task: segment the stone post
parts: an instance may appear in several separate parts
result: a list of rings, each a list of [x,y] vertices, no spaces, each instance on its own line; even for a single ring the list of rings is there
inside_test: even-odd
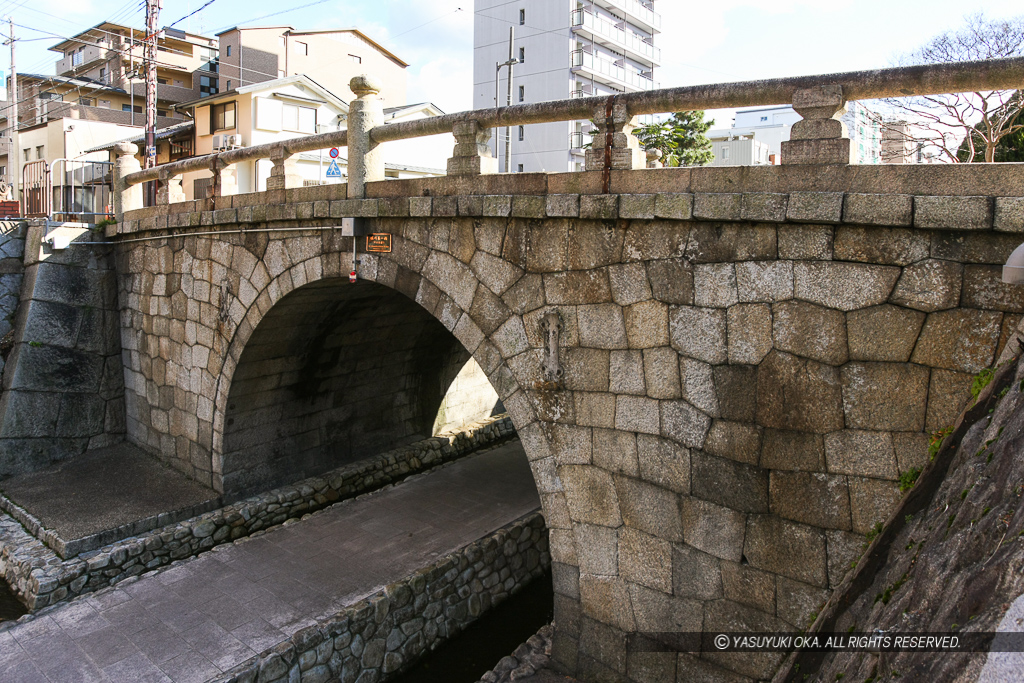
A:
[[[231,165],[224,163],[219,156],[212,156],[210,164],[210,168],[213,175],[213,182],[209,188],[207,198],[212,199],[218,197],[229,196],[237,193],[237,181],[235,168]]]
[[[282,145],[271,157],[273,164],[266,186],[266,190],[275,190],[301,187],[303,182],[301,175],[297,171],[295,158],[291,156]]]
[[[841,85],[826,85],[795,91],[793,98],[793,109],[804,118],[793,125],[790,140],[781,143],[782,164],[841,164],[846,165],[851,163],[852,147],[845,124],[839,119],[847,110]]]
[[[456,141],[453,158],[448,159],[447,172],[448,176],[466,176],[488,174],[494,174],[498,172],[498,160],[493,157],[488,143],[491,137],[491,128],[481,128],[476,120],[455,123],[453,130]]]
[[[586,171],[604,170],[607,161],[612,170],[631,170],[645,167],[645,154],[636,138],[631,132],[638,127],[637,118],[629,114],[625,104],[611,98],[609,104],[594,111],[593,119],[598,125],[598,132],[593,137],[592,148],[586,150]]]
[[[114,184],[113,201],[115,217],[118,222],[122,221],[124,212],[143,208],[144,204],[143,195],[143,186],[139,184],[130,186],[124,180],[126,176],[142,170],[136,155],[139,151],[137,145],[130,143],[122,142],[113,146],[116,157],[114,164]]]
[[[664,164],[661,160],[663,153],[657,149],[646,149],[647,168],[663,168]]]
[[[381,149],[370,137],[370,132],[373,128],[384,124],[383,106],[378,96],[381,86],[377,79],[364,74],[351,79],[350,88],[358,97],[351,103],[348,116],[348,172],[347,195],[349,199],[365,199],[365,185],[369,182],[384,180],[385,176],[384,162]]]
[[[186,198],[182,188],[182,177],[166,173],[161,173],[160,184],[157,194],[157,205],[166,205],[174,203],[184,202]]]

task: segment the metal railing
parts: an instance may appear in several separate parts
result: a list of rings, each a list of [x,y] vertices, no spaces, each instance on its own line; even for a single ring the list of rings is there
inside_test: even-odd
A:
[[[662,22],[662,16],[637,0],[600,0],[598,4],[606,4],[619,9],[648,25],[660,30]]]
[[[661,55],[660,49],[642,39],[634,33],[625,29],[602,17],[596,16],[585,9],[576,9],[571,14],[571,24],[573,28],[584,29],[590,33],[612,41],[625,51],[630,52],[653,63],[660,63]]]
[[[848,101],[992,90],[1018,89],[1024,85],[1024,57],[953,64],[927,65],[890,69],[662,89],[607,96],[586,97],[471,111],[378,126],[369,131],[368,138],[376,144],[412,138],[451,133],[457,125],[473,123],[479,129],[589,119],[615,105],[624,108],[633,116],[683,111],[791,104],[797,91],[827,86],[841,86],[843,98]],[[129,174],[122,180],[127,187],[145,182],[175,177],[190,171],[218,170],[230,165],[286,153],[292,155],[302,152],[349,145],[348,131],[338,131],[245,148],[184,160]]]
[[[586,69],[592,73],[602,75],[616,82],[642,90],[651,90],[656,87],[654,81],[634,71],[590,53],[583,49],[578,49],[571,52],[571,64],[573,68],[581,68]]]
[[[60,158],[55,160],[51,167],[50,177],[53,201],[49,217],[55,220],[94,223],[110,215],[111,198],[113,174],[113,163],[106,161],[91,161]]]

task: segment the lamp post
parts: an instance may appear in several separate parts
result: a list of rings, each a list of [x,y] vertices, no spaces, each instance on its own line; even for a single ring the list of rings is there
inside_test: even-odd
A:
[[[513,66],[519,63],[518,59],[513,57],[514,27],[510,27],[509,52],[509,59],[503,63],[496,63],[495,96],[495,108],[498,108],[500,69],[506,66],[508,67],[508,82],[506,106],[510,106],[512,95]],[[506,142],[505,151],[504,172],[508,173],[510,169],[510,127],[506,127]],[[495,141],[495,158],[498,158],[498,132],[499,128],[495,127],[494,137]]]

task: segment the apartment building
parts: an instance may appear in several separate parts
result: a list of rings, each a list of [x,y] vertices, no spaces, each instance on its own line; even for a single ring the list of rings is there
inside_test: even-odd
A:
[[[654,11],[654,0],[475,0],[474,47],[474,109],[506,105],[508,66],[500,66],[509,60],[509,27],[515,28],[512,56],[520,62],[513,66],[512,104],[531,103],[578,97],[599,96],[656,89],[655,70],[660,64],[660,51],[654,44],[661,27],[661,16]],[[512,127],[509,169],[513,172],[562,172],[583,169],[585,162],[584,145],[590,142],[590,121],[575,121]],[[505,168],[504,129],[493,140],[501,168]]]
[[[235,27],[217,34],[220,50],[219,70],[221,91],[228,91],[257,83],[304,74],[344,99],[353,97],[347,86],[352,77],[370,73],[382,83],[381,97],[386,107],[406,105],[406,70],[408,64],[357,29],[301,31],[289,26],[267,27]]]

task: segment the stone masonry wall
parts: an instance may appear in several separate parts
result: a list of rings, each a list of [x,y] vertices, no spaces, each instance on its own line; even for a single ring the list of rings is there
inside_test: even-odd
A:
[[[24,267],[23,262],[26,225],[20,222],[0,221],[0,340],[12,332],[19,301]],[[0,376],[3,372],[5,351],[0,351]],[[0,348],[5,348],[1,342]]]
[[[456,365],[449,367],[458,372],[450,385],[439,408],[433,430],[434,434],[446,434],[460,430],[465,425],[477,419],[482,415],[491,415],[495,410],[502,411],[497,394],[476,361],[470,357],[468,361],[463,363],[460,368]],[[453,360],[462,360],[461,354]]]
[[[543,517],[536,513],[523,518],[411,575],[329,618],[297,632],[291,639],[215,679],[213,683],[282,683],[286,681],[380,681],[413,664],[423,654],[435,648],[470,625],[478,617],[544,573],[551,564]]]
[[[336,502],[392,484],[412,474],[430,469],[513,437],[515,432],[507,415],[485,419],[450,437],[435,437],[287,486],[259,495],[193,518],[140,534],[66,560],[62,559],[38,538],[28,533],[15,519],[0,513],[0,573],[23,603],[32,611],[105,587],[197,554],[217,545],[243,538],[326,507]]]
[[[772,662],[629,656],[624,634],[640,630],[796,630],[842,580],[868,529],[889,514],[899,497],[897,478],[925,461],[928,432],[950,423],[967,394],[972,374],[988,366],[1024,310],[1024,299],[999,280],[999,267],[1023,238],[1024,207],[1017,165],[974,169],[868,167],[673,169],[612,173],[607,195],[601,173],[434,179],[370,184],[370,200],[347,200],[333,186],[222,198],[130,213],[117,229],[123,235],[305,227],[309,232],[278,233],[260,257],[253,256],[254,235],[188,236],[120,248],[121,287],[131,312],[128,392],[170,416],[199,400],[207,431],[172,431],[168,438],[195,439],[216,472],[232,375],[253,330],[289,291],[349,272],[353,242],[333,229],[344,216],[368,216],[371,230],[393,234],[393,253],[360,255],[359,277],[404,292],[449,329],[484,369],[516,426],[532,465],[551,535],[556,615],[553,657],[568,670],[593,681],[686,680],[700,672],[711,680],[746,680],[769,675]],[[192,344],[151,331],[170,298],[148,293],[142,269],[178,277],[186,299],[216,290],[190,255],[217,249],[224,269],[240,278],[239,295],[197,304],[182,321],[205,325],[201,306],[227,311],[203,367],[189,367]],[[164,383],[146,368],[158,356],[212,381]],[[554,312],[561,327],[554,350],[541,325]]]

